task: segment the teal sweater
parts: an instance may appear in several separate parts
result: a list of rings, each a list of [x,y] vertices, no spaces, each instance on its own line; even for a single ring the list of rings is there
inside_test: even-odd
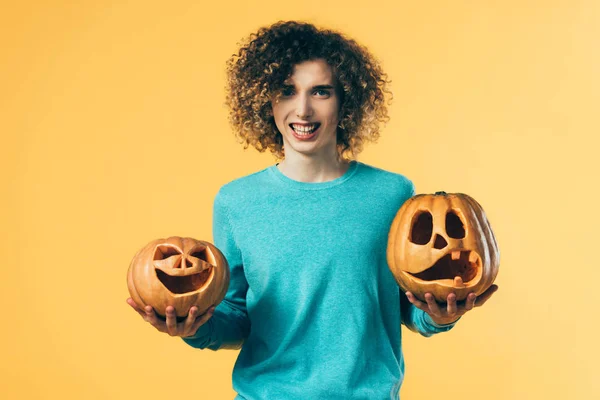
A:
[[[194,336],[183,340],[191,346],[203,349],[241,349],[233,371],[233,388],[238,394],[237,399],[346,399],[396,399],[404,376],[404,363],[401,347],[401,323],[425,336],[451,329],[453,324],[443,326],[435,324],[428,315],[410,304],[395,282],[386,262],[387,237],[392,220],[403,202],[414,194],[413,183],[401,175],[381,170],[359,162],[352,162],[346,173],[337,179],[321,183],[305,183],[292,180],[281,173],[275,165],[222,186],[215,199],[213,225],[214,243],[225,255],[230,265],[231,281],[225,300],[217,306],[213,316]]]

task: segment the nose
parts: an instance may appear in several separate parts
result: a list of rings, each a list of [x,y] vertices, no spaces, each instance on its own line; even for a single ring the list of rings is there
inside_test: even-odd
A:
[[[306,119],[313,115],[313,111],[310,96],[304,94],[297,97],[296,114],[298,118]]]
[[[434,248],[437,249],[441,249],[445,248],[448,244],[447,242],[443,237],[438,234],[437,233],[435,239],[434,244]]]

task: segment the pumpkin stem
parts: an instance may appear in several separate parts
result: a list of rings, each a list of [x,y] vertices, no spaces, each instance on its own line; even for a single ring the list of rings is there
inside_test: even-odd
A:
[[[442,191],[437,191],[439,192],[435,192],[435,195],[446,195],[446,192]]]

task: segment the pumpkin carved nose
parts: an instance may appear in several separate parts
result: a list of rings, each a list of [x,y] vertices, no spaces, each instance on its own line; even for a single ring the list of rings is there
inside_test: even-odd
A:
[[[190,268],[194,266],[194,264],[186,257],[185,256],[182,260],[181,267],[184,268]]]
[[[438,234],[437,233],[435,239],[434,244],[434,248],[437,249],[441,249],[445,248],[448,244],[447,242],[443,237]]]

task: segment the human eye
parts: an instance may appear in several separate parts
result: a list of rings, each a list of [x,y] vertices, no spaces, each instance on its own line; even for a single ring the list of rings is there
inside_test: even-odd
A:
[[[292,87],[285,87],[281,89],[280,93],[282,97],[288,97],[292,95],[293,95],[294,92]]]
[[[328,98],[331,94],[329,90],[323,89],[318,89],[314,92],[317,96],[321,97]]]

